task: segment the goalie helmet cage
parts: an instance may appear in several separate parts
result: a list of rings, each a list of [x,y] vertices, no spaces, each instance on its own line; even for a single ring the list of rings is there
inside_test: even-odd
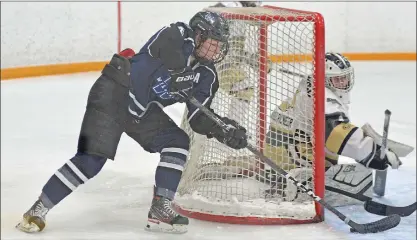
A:
[[[249,8],[206,8],[223,15],[229,22],[231,34],[229,52],[225,59],[216,65],[219,88],[210,106],[218,115],[228,117],[235,120],[247,129],[249,141],[267,156],[277,162],[280,167],[287,171],[295,167],[290,156],[304,157],[309,154],[312,159],[310,167],[301,167],[301,173],[297,178],[310,186],[318,197],[324,197],[324,161],[325,157],[324,134],[324,97],[325,67],[324,20],[320,13],[268,6]],[[268,166],[246,149],[234,150],[212,138],[194,133],[188,123],[190,117],[194,116],[186,110],[181,125],[190,137],[190,148],[188,157],[174,202],[174,207],[182,215],[201,220],[226,223],[267,225],[272,224],[298,224],[324,221],[324,212],[322,206],[297,191],[291,182],[287,186],[284,179],[275,175]],[[305,75],[311,75],[312,83],[309,88],[309,94],[312,99],[301,112],[294,112],[289,117],[303,125],[307,135],[303,142],[292,141],[288,134],[277,139],[278,134],[269,134],[271,113],[288,99],[293,99],[303,78],[277,71],[280,67]],[[286,146],[284,150],[278,146]]]

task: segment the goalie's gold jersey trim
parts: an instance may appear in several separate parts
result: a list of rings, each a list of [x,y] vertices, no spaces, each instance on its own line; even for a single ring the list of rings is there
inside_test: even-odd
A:
[[[101,62],[69,63],[34,66],[7,68],[1,69],[1,80],[15,79],[22,78],[34,77],[52,75],[56,75],[95,71],[101,71],[104,66],[107,62],[103,61]],[[416,61],[417,53],[409,53],[394,52],[390,53],[343,53],[350,61]],[[294,61],[298,62],[307,61],[311,61],[312,55],[303,55],[272,55],[269,57],[272,62],[283,62]]]

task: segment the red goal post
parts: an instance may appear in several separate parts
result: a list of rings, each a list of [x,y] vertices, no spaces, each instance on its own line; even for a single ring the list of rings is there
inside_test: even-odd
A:
[[[217,65],[220,88],[211,106],[220,116],[229,116],[247,128],[249,137],[263,153],[270,148],[266,140],[270,123],[269,116],[283,101],[294,96],[301,81],[294,76],[278,72],[281,67],[304,75],[310,75],[313,81],[311,91],[313,102],[311,108],[306,108],[306,115],[311,115],[311,120],[302,115],[297,121],[303,121],[310,128],[308,145],[313,156],[311,170],[311,177],[304,181],[313,188],[317,196],[324,197],[324,169],[325,147],[324,108],[325,56],[324,21],[320,13],[269,6],[250,8],[208,8],[208,10],[219,12],[229,21],[231,30],[231,47],[225,60]],[[324,221],[324,209],[312,200],[297,203],[284,198],[276,199],[265,196],[270,188],[284,192],[288,191],[277,187],[286,184],[265,180],[269,167],[248,152],[232,150],[212,139],[193,133],[189,126],[185,112],[181,125],[190,136],[191,141],[189,157],[186,164],[175,201],[175,207],[182,215],[202,220],[228,223],[247,224],[297,224]],[[281,162],[281,167],[287,170],[289,163]]]

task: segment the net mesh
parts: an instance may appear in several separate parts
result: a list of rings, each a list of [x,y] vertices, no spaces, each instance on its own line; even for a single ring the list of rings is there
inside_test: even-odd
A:
[[[289,10],[259,7],[255,8],[210,8],[209,10],[222,13],[229,21],[231,33],[229,53],[223,61],[216,65],[220,87],[211,105],[212,109],[218,114],[234,120],[246,128],[250,143],[258,148],[268,157],[299,180],[314,189],[314,140],[313,125],[314,107],[312,103],[315,93],[313,85],[315,65],[313,60],[315,40],[313,14]],[[188,161],[184,170],[175,201],[178,208],[187,211],[226,216],[243,217],[251,216],[270,218],[312,219],[316,214],[314,203],[281,177],[246,149],[238,150],[231,149],[213,138],[209,139],[205,136],[194,133],[188,124],[186,111],[181,127],[189,134],[191,141]],[[283,73],[280,69],[285,69],[300,75]],[[310,99],[302,104],[295,104],[297,96],[299,101]],[[308,79],[304,77],[309,75],[313,76]]]

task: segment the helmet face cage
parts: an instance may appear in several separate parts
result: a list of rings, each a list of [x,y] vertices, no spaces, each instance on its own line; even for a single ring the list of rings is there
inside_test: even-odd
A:
[[[229,45],[228,39],[229,37],[229,26],[226,20],[221,16],[216,13],[210,12],[198,12],[190,21],[190,26],[196,33],[196,38],[197,44],[195,48],[195,56],[198,61],[205,63],[217,63],[223,60],[228,53]]]
[[[338,53],[326,53],[326,86],[333,90],[344,92],[350,92],[354,85],[355,77],[353,68],[347,58],[342,55]]]

